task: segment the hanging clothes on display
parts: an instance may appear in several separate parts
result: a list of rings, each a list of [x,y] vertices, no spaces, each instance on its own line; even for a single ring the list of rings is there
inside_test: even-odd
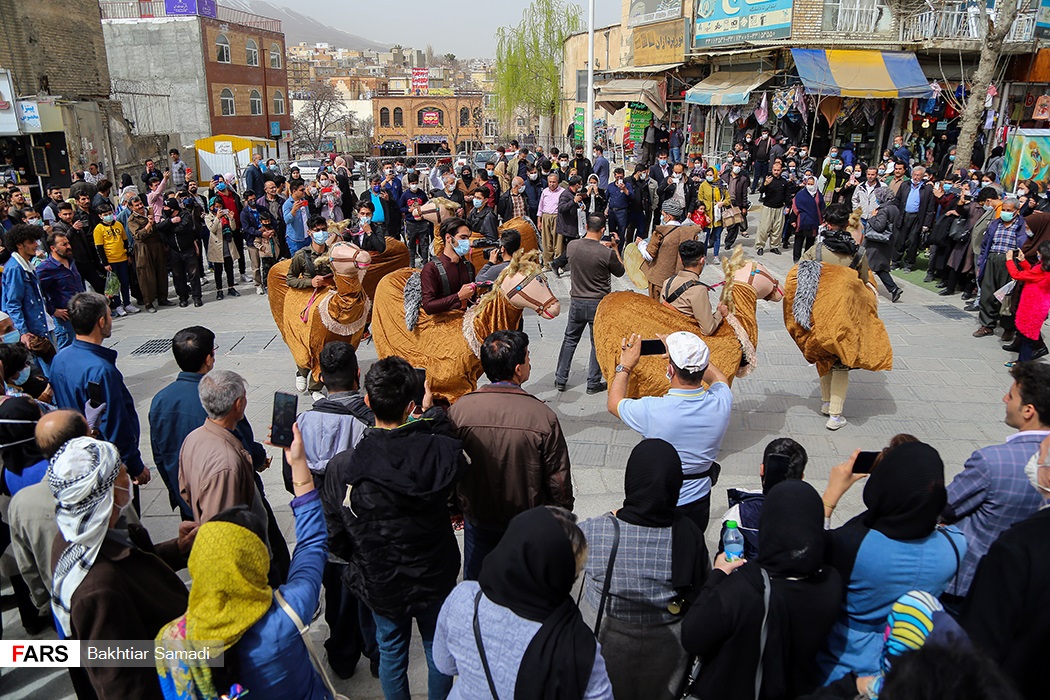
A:
[[[793,100],[795,108],[797,109],[801,116],[803,121],[808,124],[810,109],[804,89],[801,85],[794,88],[794,95]]]
[[[792,102],[792,96],[793,90],[788,89],[775,91],[773,95],[772,107],[774,115],[779,119],[783,119],[788,112]]]
[[[762,95],[760,104],[754,113],[756,120],[760,125],[765,125],[769,120],[769,113],[767,93],[763,92]]]

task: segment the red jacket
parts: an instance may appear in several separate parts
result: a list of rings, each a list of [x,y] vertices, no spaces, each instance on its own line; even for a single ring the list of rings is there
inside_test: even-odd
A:
[[[1011,258],[1007,258],[1007,270],[1013,279],[1024,283],[1015,315],[1016,328],[1025,337],[1034,340],[1040,338],[1040,330],[1050,311],[1050,271],[1044,270],[1040,264],[1033,265],[1023,258],[1016,262]]]

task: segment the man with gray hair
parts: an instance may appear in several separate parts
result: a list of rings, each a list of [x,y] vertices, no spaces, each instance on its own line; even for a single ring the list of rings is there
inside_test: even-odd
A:
[[[1016,197],[1008,196],[1003,199],[999,214],[987,228],[977,260],[980,284],[980,327],[973,333],[974,337],[985,337],[993,334],[997,323],[1004,326],[1004,342],[1012,342],[1015,330],[1012,317],[1000,315],[1001,303],[995,296],[995,292],[1011,280],[1006,263],[1008,256],[1020,256],[1018,252],[1028,240],[1027,224],[1019,212],[1020,202]]]
[[[897,191],[897,204],[902,215],[895,239],[895,247],[894,266],[909,272],[914,269],[922,235],[928,232],[933,223],[937,207],[932,186],[925,179],[926,172],[924,167],[917,166],[912,169],[910,182],[903,183]]]

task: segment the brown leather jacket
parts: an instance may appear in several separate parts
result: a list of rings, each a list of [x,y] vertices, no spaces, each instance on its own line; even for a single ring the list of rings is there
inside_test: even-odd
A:
[[[551,505],[572,509],[574,504],[568,449],[556,415],[544,402],[512,383],[488,384],[458,400],[449,410],[448,415],[471,463],[466,475],[458,486],[457,495],[466,519],[473,523],[494,528],[505,527],[515,515],[536,506]]]

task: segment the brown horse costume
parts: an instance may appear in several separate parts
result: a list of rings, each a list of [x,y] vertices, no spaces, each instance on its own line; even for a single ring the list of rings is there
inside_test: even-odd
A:
[[[498,227],[500,232],[515,229],[521,237],[520,251],[527,252],[539,249],[538,232],[534,224],[527,219],[515,218]],[[456,215],[458,206],[450,200],[439,198],[434,198],[424,205],[421,211],[424,218],[434,224],[434,229],[436,233],[440,222]],[[472,248],[468,256],[477,274],[487,261],[484,249],[479,248]],[[444,248],[444,239],[439,235],[435,235],[433,239],[432,250],[434,256],[440,255]],[[482,234],[476,232],[471,234],[470,241],[479,240],[483,238]]]
[[[538,310],[545,318],[554,318],[560,311],[560,306],[539,274],[538,253],[524,255],[519,253],[499,277],[495,286],[475,305],[464,311],[452,311],[432,316],[406,302],[406,287],[418,288],[418,271],[410,269],[398,270],[384,277],[377,287],[371,332],[379,358],[395,355],[405,357],[413,366],[425,368],[434,398],[451,403],[475,389],[482,370],[479,357],[481,342],[494,331],[519,328],[524,307]],[[412,299],[418,292],[408,294]]]
[[[621,340],[636,332],[646,339],[678,331],[688,331],[700,336],[709,347],[711,363],[724,373],[731,385],[734,377],[746,376],[755,367],[758,338],[757,302],[759,290],[767,300],[779,301],[779,284],[758,264],[744,259],[742,249],[738,246],[731,257],[723,258],[723,269],[730,283],[723,286],[721,301],[728,306],[730,313],[712,336],[703,336],[695,319],[646,296],[635,292],[619,292],[607,295],[599,305],[595,318],[594,331],[597,359],[607,381],[611,382],[621,353]],[[668,361],[661,356],[644,356],[629,377],[627,397],[634,398],[665,395],[670,385],[665,373]]]

